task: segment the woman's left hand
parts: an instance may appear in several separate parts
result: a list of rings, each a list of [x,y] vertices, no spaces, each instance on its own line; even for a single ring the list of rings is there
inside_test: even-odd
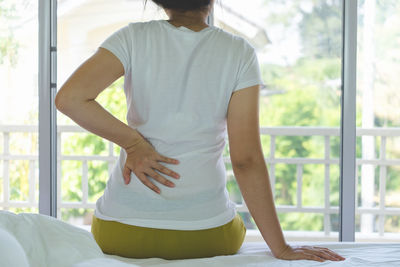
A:
[[[161,183],[169,187],[173,187],[176,185],[170,181],[156,172],[155,170],[159,171],[174,178],[179,179],[179,174],[160,164],[158,161],[161,161],[172,164],[179,164],[178,160],[164,156],[158,153],[150,143],[145,139],[145,138],[144,137],[142,141],[126,149],[127,157],[125,165],[123,169],[123,175],[125,182],[125,184],[129,184],[131,178],[130,173],[134,172],[141,182],[160,195],[160,189],[149,180],[146,175],[150,176]]]

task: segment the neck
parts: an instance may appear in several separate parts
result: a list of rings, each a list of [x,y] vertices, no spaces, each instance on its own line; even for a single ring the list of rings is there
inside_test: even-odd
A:
[[[191,11],[181,12],[174,10],[165,9],[166,12],[169,18],[169,22],[175,25],[176,26],[208,26],[207,22],[206,21],[208,14],[208,10],[202,11]]]
[[[169,21],[170,22],[177,26],[183,26],[181,25],[188,26],[207,26],[206,19],[202,17],[196,18],[187,18],[180,16],[170,16]]]

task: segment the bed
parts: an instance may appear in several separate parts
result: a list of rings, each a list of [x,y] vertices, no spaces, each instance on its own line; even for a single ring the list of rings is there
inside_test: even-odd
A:
[[[289,242],[289,244],[296,245],[307,244],[327,247],[345,257],[346,260],[337,262],[331,261],[320,262],[304,260],[296,261],[287,261],[274,258],[265,242],[245,242],[236,255],[182,260],[165,260],[160,258],[138,259],[131,259],[102,253],[90,232],[61,221],[49,216],[32,213],[23,213],[17,214],[7,211],[0,211],[0,266],[26,267],[47,266],[61,267],[65,266],[82,267],[124,267],[147,266],[173,267],[188,266],[192,267],[203,266],[240,266],[247,267],[270,266],[274,267],[289,266],[400,266],[400,243],[367,243],[345,242]]]

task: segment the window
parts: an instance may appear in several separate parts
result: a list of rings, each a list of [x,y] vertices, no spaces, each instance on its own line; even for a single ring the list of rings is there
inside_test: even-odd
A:
[[[364,1],[358,2],[357,97],[357,188],[356,241],[371,240],[398,240],[400,229],[400,218],[399,214],[400,202],[400,188],[399,163],[398,158],[400,154],[399,140],[400,112],[399,106],[400,100],[398,92],[400,81],[398,74],[400,67],[400,53],[399,42],[400,30],[397,26],[400,22],[400,3],[396,1]]]
[[[17,213],[22,212],[38,212],[38,176],[38,98],[38,33],[38,1],[14,1],[0,1],[0,154],[0,209],[7,210]]]

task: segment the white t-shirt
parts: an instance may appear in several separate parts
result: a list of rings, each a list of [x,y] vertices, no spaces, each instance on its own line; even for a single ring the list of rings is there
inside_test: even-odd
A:
[[[128,107],[127,116],[128,125],[141,133],[161,155],[178,159],[180,164],[159,163],[180,174],[180,179],[176,179],[155,170],[160,174],[175,183],[176,187],[170,188],[147,176],[161,190],[161,194],[156,193],[141,182],[132,171],[129,185],[124,184],[122,172],[126,159],[126,151],[122,149],[106,185],[104,193],[96,202],[95,216],[104,220],[112,220],[127,224],[151,228],[185,230],[197,230],[218,227],[231,221],[236,215],[235,203],[230,200],[226,186],[226,171],[222,153],[225,146],[227,109],[233,91],[262,83],[258,62],[254,47],[243,38],[229,33],[215,26],[210,26],[198,32],[193,31],[183,26],[177,28],[165,20],[151,20],[153,21],[131,23],[110,35],[100,46],[112,52],[121,62],[125,68],[124,87]]]

